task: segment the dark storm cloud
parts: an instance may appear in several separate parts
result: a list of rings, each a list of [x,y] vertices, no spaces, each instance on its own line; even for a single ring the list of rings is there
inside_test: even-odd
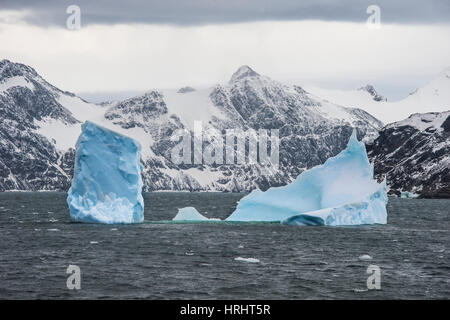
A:
[[[450,23],[450,0],[444,0],[146,0],[90,0],[44,0],[40,1],[32,0],[0,0],[0,10],[15,10],[28,9],[31,14],[26,20],[30,23],[41,25],[56,25],[64,26],[67,16],[66,9],[68,5],[75,4],[81,7],[82,17],[82,24],[151,23],[185,25],[194,25],[216,23],[227,23],[272,20],[296,20],[315,19],[333,21],[343,21],[364,22],[367,18],[366,9],[370,4],[375,4],[381,7],[381,22],[394,23],[421,24],[426,23]]]

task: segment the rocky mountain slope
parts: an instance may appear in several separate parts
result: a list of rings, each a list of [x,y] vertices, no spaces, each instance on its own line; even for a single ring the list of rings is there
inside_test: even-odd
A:
[[[375,165],[375,173],[379,178],[386,176],[392,193],[399,195],[402,190],[418,194],[422,197],[431,197],[450,198],[450,111],[438,113],[432,113],[414,114],[405,120],[390,124],[382,129],[378,138],[371,144],[367,146],[369,156]]]
[[[132,137],[142,143],[144,170],[144,190],[198,190],[241,191],[287,184],[303,170],[323,162],[343,149],[353,127],[357,128],[359,137],[371,142],[376,137],[382,123],[363,110],[343,107],[329,102],[311,94],[299,87],[285,85],[259,74],[247,66],[240,67],[227,83],[200,90],[188,87],[177,90],[150,91],[143,95],[115,103],[91,104],[71,93],[62,91],[47,82],[30,67],[3,59],[0,63],[0,190],[68,190],[73,170],[74,147],[82,122],[89,120]],[[278,129],[280,140],[279,169],[259,163],[229,164],[212,163],[208,164],[173,163],[170,153],[178,142],[173,140],[173,134],[178,130],[193,131],[195,121],[201,121],[204,130],[203,143],[205,147],[216,144],[207,133],[212,129],[222,133],[230,129],[239,129],[246,133],[251,129]]]

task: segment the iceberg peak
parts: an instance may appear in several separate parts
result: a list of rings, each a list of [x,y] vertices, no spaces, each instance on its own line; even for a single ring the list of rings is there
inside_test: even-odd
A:
[[[358,140],[357,137],[357,133],[356,129],[353,129],[353,130],[348,142],[347,141],[347,145],[346,149],[350,149],[355,150],[353,149],[364,147],[365,149],[365,146],[363,142]]]

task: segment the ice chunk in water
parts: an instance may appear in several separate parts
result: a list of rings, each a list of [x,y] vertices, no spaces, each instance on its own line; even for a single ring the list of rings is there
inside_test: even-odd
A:
[[[211,219],[208,218],[199,213],[194,207],[186,207],[179,210],[177,214],[173,219],[175,221],[220,221],[220,219],[211,218]]]

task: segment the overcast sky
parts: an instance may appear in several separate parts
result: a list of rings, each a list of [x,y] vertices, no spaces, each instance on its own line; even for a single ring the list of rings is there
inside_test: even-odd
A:
[[[123,92],[133,93],[156,88],[174,88],[186,85],[201,87],[226,82],[240,65],[248,64],[258,72],[284,82],[350,89],[371,83],[391,99],[398,99],[424,84],[443,69],[450,66],[450,0],[371,1],[289,0],[247,0],[83,1],[42,1],[0,0],[0,57],[31,65],[49,81],[62,89],[101,99]],[[81,30],[69,30],[66,26],[66,7],[76,3],[81,9]],[[370,29],[366,26],[367,6],[375,4],[381,8],[381,29]]]

